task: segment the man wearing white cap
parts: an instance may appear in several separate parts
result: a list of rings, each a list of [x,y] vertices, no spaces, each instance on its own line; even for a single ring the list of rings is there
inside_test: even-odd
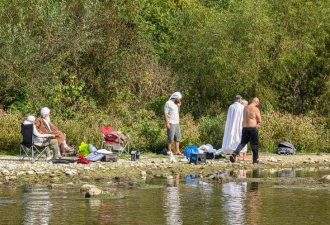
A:
[[[167,139],[168,147],[168,151],[171,151],[171,144],[174,140],[175,143],[176,155],[184,155],[180,152],[179,145],[181,139],[180,135],[179,114],[180,109],[181,105],[181,101],[182,95],[178,92],[176,92],[172,94],[170,98],[166,103],[164,107],[164,115],[166,124],[168,140]]]
[[[38,132],[35,125],[36,121],[34,116],[28,116],[26,120],[22,123],[25,125],[29,124],[33,124],[33,130],[34,140],[34,144],[37,146],[43,146],[41,147],[49,146],[53,152],[53,157],[54,159],[58,158],[56,156],[58,152],[58,141],[55,139],[55,135],[53,134],[42,134]],[[46,150],[46,154],[47,160],[51,160],[53,158],[50,156],[50,152],[48,147]]]
[[[54,134],[56,139],[57,140],[60,147],[61,152],[63,153],[67,151],[75,151],[68,146],[67,146],[66,142],[66,138],[64,134],[60,131],[59,131],[57,127],[51,123],[50,116],[50,109],[46,107],[45,107],[40,110],[41,118],[36,119],[36,127],[40,133],[45,134]],[[61,157],[60,154],[59,157]]]

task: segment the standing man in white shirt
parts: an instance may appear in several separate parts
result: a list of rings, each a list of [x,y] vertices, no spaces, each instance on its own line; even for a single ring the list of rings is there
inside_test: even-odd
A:
[[[179,115],[181,105],[181,101],[182,95],[178,92],[176,92],[172,94],[170,98],[166,103],[164,107],[164,116],[166,124],[168,140],[167,139],[168,147],[168,151],[171,151],[171,145],[174,140],[175,143],[176,155],[183,155],[180,151],[179,145],[181,138],[180,134]]]

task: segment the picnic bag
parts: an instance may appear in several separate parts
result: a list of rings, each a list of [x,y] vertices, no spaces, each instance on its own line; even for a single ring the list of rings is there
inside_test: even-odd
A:
[[[190,146],[188,145],[185,150],[184,155],[184,157],[185,155],[187,159],[190,159],[191,155],[192,154],[194,153],[198,153],[198,150],[197,146]]]
[[[86,156],[90,154],[89,147],[87,143],[83,142],[82,141],[79,147],[79,155],[81,155]]]
[[[118,158],[116,154],[114,153],[112,154],[108,154],[104,155],[104,156],[101,160],[101,161],[106,162],[117,162],[118,160]]]
[[[288,142],[282,142],[278,144],[278,148],[276,149],[276,153],[280,155],[281,154],[290,155],[294,155],[296,151],[295,147],[290,143]]]

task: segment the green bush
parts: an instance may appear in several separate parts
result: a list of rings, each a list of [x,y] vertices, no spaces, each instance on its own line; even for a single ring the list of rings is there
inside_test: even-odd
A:
[[[222,113],[214,117],[208,116],[203,117],[198,120],[198,126],[200,133],[200,138],[203,144],[210,144],[216,149],[220,149],[222,146],[224,131],[226,120],[226,114]]]
[[[282,116],[276,114],[277,122],[265,116],[272,131],[260,129],[262,139],[261,146],[263,150],[272,151],[281,139],[291,140],[302,151],[327,151],[327,143],[317,146],[328,136],[330,124],[330,109],[327,103],[329,98],[330,66],[329,48],[330,44],[330,0],[312,1],[307,0],[247,1],[221,0],[133,0],[127,1],[117,0],[41,1],[17,0],[12,1],[0,1],[0,108],[8,112],[4,117],[15,117],[17,121],[23,119],[18,115],[38,114],[40,108],[46,106],[52,109],[54,122],[67,133],[69,143],[77,145],[82,139],[97,145],[101,140],[99,133],[100,126],[111,125],[126,132],[132,133],[132,145],[154,151],[166,147],[166,133],[162,116],[164,102],[175,90],[183,93],[183,103],[181,111],[183,139],[182,148],[189,143],[210,143],[219,149],[222,138],[222,125],[225,118],[224,111],[232,102],[235,95],[240,94],[249,101],[257,95],[260,99],[262,111],[269,111],[271,105],[274,111],[289,112]],[[3,149],[14,148],[18,142],[6,134],[3,143]],[[290,116],[299,123],[289,128],[283,118],[290,120]],[[5,123],[5,119],[1,118],[5,132],[12,132]],[[311,122],[311,111],[315,120],[323,122]]]
[[[298,152],[328,152],[330,149],[329,130],[325,129],[325,125],[322,119],[313,117],[301,116],[294,116],[290,114],[285,114],[274,111],[270,111],[265,114],[261,116],[263,121],[259,130],[260,140],[260,147],[261,151],[274,152],[279,142],[284,141],[292,143],[296,148]]]
[[[17,152],[19,151],[20,137],[21,125],[23,121],[21,114],[17,113],[5,113],[1,111],[0,112],[0,125],[1,129],[0,142],[0,150],[7,152],[13,151],[13,150]]]

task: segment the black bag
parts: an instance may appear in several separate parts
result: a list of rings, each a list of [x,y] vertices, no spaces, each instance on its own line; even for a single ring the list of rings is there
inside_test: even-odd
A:
[[[116,154],[114,153],[112,154],[108,154],[104,155],[104,156],[101,160],[101,161],[106,162],[117,162],[118,160],[118,158]]]
[[[277,150],[276,148],[276,153],[280,155],[280,154],[293,155],[295,154],[296,150],[294,146],[290,143],[286,142],[282,142],[280,143],[279,144]]]
[[[212,152],[213,153],[207,152],[205,152],[206,158],[207,159],[214,159],[215,158],[215,154]]]
[[[52,161],[54,164],[67,164],[76,162],[78,160],[72,159],[56,159]]]
[[[157,152],[157,155],[167,155],[167,151],[168,152],[166,148],[165,148],[162,150]]]

